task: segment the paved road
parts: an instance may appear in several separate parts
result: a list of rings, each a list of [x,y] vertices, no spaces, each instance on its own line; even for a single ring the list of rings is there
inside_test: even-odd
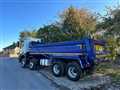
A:
[[[0,90],[54,90],[58,89],[50,82],[52,81],[50,81],[39,73],[35,71],[29,71],[31,70],[21,68],[19,64],[16,59],[13,59],[0,57]]]

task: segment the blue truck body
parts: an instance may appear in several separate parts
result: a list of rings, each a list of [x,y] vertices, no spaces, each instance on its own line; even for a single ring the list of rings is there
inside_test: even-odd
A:
[[[36,60],[40,62],[41,58],[42,60],[45,59],[49,59],[47,60],[51,62],[51,63],[55,63],[59,62],[66,63],[73,62],[73,61],[78,63],[81,69],[84,70],[87,68],[93,67],[94,65],[94,61],[96,58],[96,54],[95,45],[99,45],[104,46],[105,44],[105,42],[100,40],[95,40],[87,38],[84,38],[84,39],[77,41],[69,41],[53,43],[46,44],[38,43],[37,44],[35,43],[29,44],[29,49],[26,53],[27,53],[27,58],[28,57],[37,58],[33,60],[35,61]],[[26,55],[26,54],[23,54],[25,55]],[[75,80],[77,80],[76,78]],[[29,59],[30,61],[30,58]]]
[[[51,58],[59,58],[71,60],[72,59],[77,60],[81,60],[82,63],[86,63],[85,62],[85,60],[82,60],[81,57],[82,55],[87,56],[88,59],[87,60],[88,65],[90,63],[91,65],[94,61],[96,57],[96,52],[94,46],[94,45],[99,44],[99,45],[103,45],[106,43],[103,41],[93,40],[91,39],[85,38],[79,41],[72,41],[60,42],[56,43],[42,44],[38,44],[31,46],[31,49],[29,53],[34,54],[40,54],[45,55]],[[81,63],[82,68],[85,68],[85,64],[83,66]]]

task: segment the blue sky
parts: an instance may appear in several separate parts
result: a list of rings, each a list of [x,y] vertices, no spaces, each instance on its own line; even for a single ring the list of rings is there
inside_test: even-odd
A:
[[[24,31],[22,30],[33,28],[37,28],[46,24],[52,23],[56,21],[58,19],[58,15],[65,9],[71,5],[72,5],[78,8],[87,8],[94,12],[98,12],[102,14],[106,13],[105,12],[105,7],[108,6],[112,6],[116,5],[119,0],[2,0],[2,1],[0,0],[0,50],[4,47],[9,45],[13,43],[14,42],[18,41],[19,37],[19,32]]]

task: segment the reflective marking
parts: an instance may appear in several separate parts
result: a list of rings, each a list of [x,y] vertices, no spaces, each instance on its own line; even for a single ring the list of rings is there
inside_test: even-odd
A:
[[[49,54],[57,56],[73,56],[84,55],[81,53],[29,53],[32,54]]]

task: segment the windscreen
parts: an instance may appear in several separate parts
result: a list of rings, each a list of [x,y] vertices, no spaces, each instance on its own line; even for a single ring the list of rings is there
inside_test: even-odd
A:
[[[30,43],[30,47],[35,47],[39,45],[40,44],[42,43],[38,41],[31,41]]]

